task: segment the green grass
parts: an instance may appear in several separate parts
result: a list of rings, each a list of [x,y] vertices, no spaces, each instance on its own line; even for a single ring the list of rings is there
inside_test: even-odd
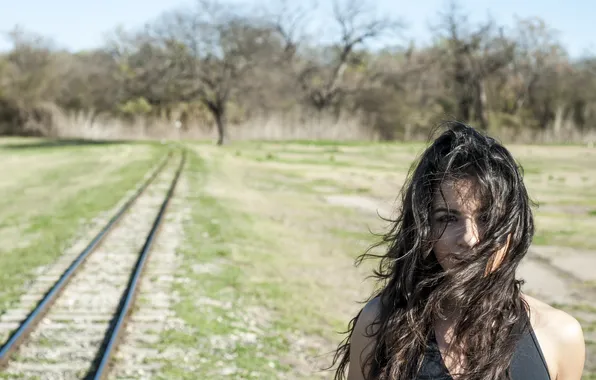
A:
[[[154,145],[140,145],[68,146],[37,149],[30,148],[0,152],[0,161],[9,158],[19,160],[25,155],[35,154],[38,160],[50,162],[40,169],[33,165],[18,169],[27,173],[18,183],[6,183],[5,187],[13,190],[0,203],[0,212],[3,216],[0,226],[0,234],[3,238],[3,245],[0,249],[0,266],[2,270],[0,277],[0,313],[8,308],[24,291],[23,286],[34,277],[36,268],[50,264],[59,257],[73,241],[84,225],[103,212],[113,207],[126,193],[137,185],[145,174],[163,157],[166,150]],[[123,158],[118,162],[101,162],[106,154]]]
[[[325,149],[310,151],[277,151],[268,147],[259,150],[253,151],[245,149],[241,151],[237,149],[233,153],[238,157],[242,157],[262,163],[281,163],[289,166],[294,165],[299,168],[306,165],[311,166],[327,166],[331,168],[341,168],[345,169],[356,168],[378,172],[386,172],[390,170],[400,170],[407,171],[411,163],[398,157],[394,157],[381,151],[371,149],[360,152],[354,152],[339,150],[335,152],[329,152]]]
[[[286,143],[276,142],[256,142],[235,144],[224,149],[228,152],[242,152],[236,157],[265,166],[255,180],[259,181],[262,190],[273,191],[292,191],[307,194],[327,193],[364,194],[389,198],[397,193],[400,183],[395,182],[395,189],[381,188],[371,182],[370,178],[380,178],[385,175],[398,174],[405,176],[412,162],[424,148],[423,143],[362,143],[348,144],[324,142],[291,141]],[[592,164],[596,156],[592,150],[581,146],[519,146],[511,145],[514,156],[524,167],[526,185],[532,198],[540,203],[555,207],[575,206],[588,208],[583,215],[575,215],[562,211],[555,218],[538,209],[535,216],[538,227],[535,244],[557,245],[596,250],[596,237],[592,234],[590,226],[596,213],[594,191],[596,171]],[[334,177],[308,180],[305,175],[304,181],[289,181],[267,178],[271,170],[269,166],[285,173],[314,172],[345,172],[346,182]],[[547,224],[541,221],[551,218]],[[323,191],[318,191],[319,185]]]
[[[541,223],[543,216],[539,214],[536,216],[537,222],[537,226],[534,238],[534,243],[540,245],[544,245],[563,246],[596,251],[596,240],[591,229],[594,223],[591,216],[576,216],[562,215],[558,217],[549,217],[549,223]]]
[[[254,144],[258,147],[265,145],[296,145],[315,146],[319,147],[350,146],[355,146],[359,147],[364,146],[392,144],[388,142],[384,143],[371,142],[365,141],[346,141],[324,140],[285,140],[279,142],[273,141],[269,142],[264,142],[238,143],[241,144]]]
[[[320,376],[305,369],[306,357],[324,356],[319,364],[330,365],[328,354],[343,337],[340,333],[361,306],[357,303],[369,295],[370,286],[363,281],[374,261],[354,269],[352,260],[380,238],[369,233],[383,233],[386,223],[373,214],[353,208],[327,204],[323,196],[327,193],[348,194],[393,200],[412,161],[422,148],[421,144],[390,144],[319,142],[241,142],[218,148],[208,144],[188,144],[191,150],[184,175],[189,183],[183,204],[190,209],[190,219],[184,223],[185,239],[179,250],[183,261],[176,274],[174,289],[179,297],[174,307],[177,316],[183,323],[182,327],[165,330],[156,347],[164,351],[173,348],[180,349],[189,360],[165,360],[159,378],[176,379],[206,378],[312,379]],[[594,200],[590,190],[596,174],[580,155],[564,162],[566,173],[561,170],[560,158],[550,158],[556,147],[532,147],[532,153],[519,153],[519,159],[531,161],[526,179],[532,197],[545,200],[548,205],[578,204],[587,205]],[[593,218],[588,212],[580,218],[556,210],[535,214],[539,227],[534,244],[578,245],[596,247],[589,225]],[[57,228],[45,213],[28,218],[22,230],[34,237],[33,242],[41,244],[45,231]],[[75,219],[94,214],[69,205],[64,199],[52,205],[58,222],[74,226]],[[118,198],[114,193],[111,201],[96,199],[101,191],[93,187],[68,197],[94,210],[104,209]],[[57,168],[44,169],[45,183],[50,178],[57,188],[43,187],[52,195],[59,188],[73,189],[78,186]],[[124,182],[132,182],[133,173],[144,174],[140,159],[128,172],[122,166],[119,182],[105,187],[125,189]],[[65,170],[84,175],[86,165],[75,159]],[[27,177],[21,181],[32,189],[37,188],[36,180]],[[41,257],[53,256],[60,249],[51,247]],[[585,304],[570,312],[593,312]],[[43,154],[58,161],[60,150]],[[12,199],[31,199],[33,193],[16,195]],[[96,153],[107,147],[88,147]],[[59,235],[64,245],[68,236]],[[46,196],[45,201],[62,198]],[[28,248],[46,249],[38,244]],[[21,216],[12,213],[12,222]],[[35,199],[44,195],[41,189]]]
[[[267,241],[254,234],[252,216],[236,212],[218,200],[199,190],[186,199],[193,209],[191,222],[187,227],[188,239],[184,254],[183,272],[178,275],[188,280],[174,289],[181,295],[181,301],[174,307],[177,314],[195,333],[191,335],[171,330],[164,333],[162,348],[177,346],[201,350],[202,365],[191,374],[176,365],[167,364],[162,375],[168,378],[217,378],[216,370],[222,366],[221,359],[225,354],[234,356],[233,363],[237,370],[234,375],[247,377],[252,373],[259,373],[258,378],[275,378],[276,374],[285,367],[276,361],[277,356],[287,351],[287,341],[277,333],[282,329],[275,321],[267,329],[269,333],[259,334],[258,339],[245,341],[233,341],[234,337],[254,334],[250,326],[242,327],[243,310],[253,304],[260,305],[264,299],[276,294],[283,296],[276,284],[261,283],[257,285],[251,283],[249,277],[244,274],[243,266],[251,263],[236,262],[229,243],[241,244],[246,243],[266,246]],[[187,175],[191,178],[191,187],[200,189],[209,175],[204,163],[192,154],[188,161]],[[234,305],[228,310],[212,307],[204,307],[198,313],[196,303],[198,295]],[[193,273],[193,266],[221,261],[229,261],[229,265],[223,264],[221,270],[216,273]],[[230,344],[222,347],[212,343],[214,335]],[[258,255],[253,259],[259,261]]]
[[[299,174],[288,171],[284,172],[276,171],[266,171],[262,172],[245,173],[244,178],[247,184],[263,191],[289,191],[303,195],[312,194],[337,193],[350,194],[364,194],[370,192],[370,187],[362,185],[352,185],[328,178],[317,178],[309,179]]]
[[[345,304],[345,298],[337,294],[338,290],[364,288],[348,279],[333,265],[338,261],[349,268],[355,254],[360,253],[371,240],[370,234],[351,231],[346,224],[346,210],[334,207],[320,209],[307,207],[315,198],[302,193],[283,191],[275,194],[262,190],[257,181],[249,180],[259,168],[238,167],[218,151],[217,157],[204,161],[195,155],[189,158],[186,174],[193,192],[183,202],[192,208],[192,217],[186,226],[186,247],[181,251],[184,260],[176,277],[183,280],[174,288],[181,298],[175,307],[176,315],[185,322],[184,332],[171,330],[164,332],[159,348],[180,347],[201,363],[193,367],[167,362],[161,374],[166,378],[250,378],[251,374],[264,379],[293,378],[313,379],[313,373],[296,372],[293,363],[297,354],[292,345],[301,338],[308,343],[299,351],[304,355],[325,356],[320,369],[329,364],[327,354],[339,343],[337,331],[345,330],[346,312],[338,313],[337,304]],[[244,195],[257,195],[258,213],[246,208],[254,204],[234,195],[237,188]],[[197,305],[198,300],[207,298],[228,306]],[[231,365],[236,371],[228,377],[218,371]],[[222,193],[209,190],[213,186],[227,189]],[[218,269],[208,273],[196,269],[210,267]],[[230,360],[221,360],[230,354]],[[243,338],[252,334],[254,339]],[[319,217],[323,211],[327,218]]]
[[[379,238],[369,234],[365,221],[372,223],[374,232],[380,232],[378,221],[355,210],[341,212],[339,206],[326,206],[318,194],[317,187],[335,188],[341,194],[357,193],[359,188],[363,191],[395,197],[401,183],[390,183],[393,172],[386,163],[399,156],[402,161],[395,163],[395,172],[404,172],[414,158],[414,148],[400,145],[378,146],[362,147],[362,161],[355,160],[356,155],[348,145],[321,146],[317,149],[301,150],[292,145],[260,143],[253,145],[236,145],[214,152],[205,164],[203,187],[218,178],[218,189],[224,181],[228,190],[215,197],[204,194],[200,203],[200,210],[214,210],[206,220],[195,219],[192,236],[201,236],[201,231],[224,237],[219,243],[199,238],[190,245],[202,247],[191,251],[195,258],[187,263],[224,259],[226,263],[218,274],[201,274],[191,285],[185,284],[188,305],[185,319],[199,330],[201,324],[208,326],[204,336],[233,334],[230,319],[221,318],[229,327],[213,324],[190,312],[192,298],[201,287],[210,298],[235,300],[238,309],[256,303],[275,313],[273,327],[279,336],[287,337],[297,330],[308,336],[314,336],[338,342],[335,332],[345,329],[350,312],[341,307],[358,299],[344,290],[348,283],[358,284],[360,278],[349,274],[347,263]],[[531,196],[539,199],[547,196],[557,198],[550,205],[586,205],[593,201],[589,189],[594,170],[580,158],[571,158],[557,167],[550,155],[555,147],[540,151],[537,146],[529,156],[519,155],[522,161],[527,158],[536,160],[526,173]],[[592,215],[574,215],[559,211],[536,213],[538,229],[534,243],[596,249],[589,222]],[[291,340],[270,342],[277,352],[263,351],[273,357],[292,355]],[[245,362],[249,359],[240,355],[236,362],[243,376],[255,369]],[[287,368],[282,368],[262,376],[301,378],[284,372]],[[207,372],[217,363],[215,358],[206,363],[206,371],[198,374],[207,378],[216,374]],[[336,173],[343,168],[356,170],[325,177],[324,172]],[[570,313],[591,312],[585,304]],[[185,337],[190,348],[200,344],[192,338]],[[308,179],[311,173],[324,173],[317,179]],[[372,182],[377,177],[390,178],[386,181]],[[571,176],[584,177],[581,181],[571,180]],[[209,224],[211,219],[218,219],[215,226]],[[263,369],[266,363],[265,359],[257,367]],[[224,311],[215,311],[215,315],[224,316]],[[588,325],[585,330],[591,332],[594,326]],[[553,175],[553,181],[547,181],[548,175]],[[376,183],[387,187],[381,190]],[[204,351],[214,352],[211,346]],[[245,194],[259,194],[256,198]],[[330,274],[335,265],[335,276]],[[361,297],[367,294],[363,287]],[[333,304],[332,298],[341,300]],[[327,159],[331,153],[334,161]],[[294,165],[278,165],[289,162]]]

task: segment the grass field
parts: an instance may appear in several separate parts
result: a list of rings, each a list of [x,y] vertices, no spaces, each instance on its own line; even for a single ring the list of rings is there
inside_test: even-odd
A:
[[[412,160],[425,148],[422,144],[256,143],[244,142],[218,148],[208,144],[188,143],[191,153],[185,175],[189,191],[181,194],[192,213],[185,226],[185,241],[179,253],[183,261],[176,278],[176,314],[182,325],[166,331],[157,346],[165,352],[175,346],[180,355],[167,359],[163,378],[221,378],[298,379],[329,378],[331,373],[315,370],[330,363],[331,353],[343,336],[339,335],[374,285],[364,277],[370,274],[371,262],[355,268],[352,260],[377,239],[368,232],[384,233],[387,224],[377,216],[377,211],[389,215]],[[147,144],[100,145],[18,149],[0,148],[1,175],[0,189],[11,196],[0,200],[0,213],[6,222],[0,228],[0,237],[9,244],[1,249],[0,264],[4,269],[0,284],[4,303],[14,298],[21,274],[53,260],[77,230],[78,223],[110,208],[129,187],[133,186],[159,157],[163,149]],[[596,149],[567,146],[510,146],[513,153],[523,166],[530,195],[541,206],[536,210],[537,230],[535,244],[596,250],[596,236],[592,233],[596,220]]]
[[[329,364],[330,353],[339,341],[338,331],[342,331],[359,306],[356,302],[364,298],[374,284],[364,281],[370,267],[353,268],[353,259],[376,239],[368,231],[383,232],[387,224],[377,216],[376,211],[389,213],[410,164],[423,147],[419,144],[371,145],[362,144],[340,145],[244,143],[218,149],[207,146],[193,146],[198,156],[191,162],[189,174],[193,189],[198,189],[189,198],[188,203],[194,205],[193,222],[188,227],[185,257],[188,263],[179,274],[181,296],[177,311],[194,334],[174,333],[164,337],[164,346],[181,345],[191,353],[188,363],[199,361],[204,365],[191,364],[186,368],[175,361],[166,377],[194,373],[206,378],[250,378],[251,374],[260,378],[329,378],[329,372],[312,373],[314,369]],[[510,147],[523,166],[530,195],[541,205],[536,214],[538,229],[535,244],[579,247],[596,250],[596,241],[589,227],[596,221],[593,191],[596,171],[589,163],[596,161],[596,151],[569,147],[515,147]]]

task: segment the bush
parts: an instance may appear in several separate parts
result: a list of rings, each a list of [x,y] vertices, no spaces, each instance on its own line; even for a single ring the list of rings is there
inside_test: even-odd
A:
[[[40,104],[27,107],[12,99],[0,97],[0,135],[15,136],[48,136],[52,134],[53,124],[52,105]]]

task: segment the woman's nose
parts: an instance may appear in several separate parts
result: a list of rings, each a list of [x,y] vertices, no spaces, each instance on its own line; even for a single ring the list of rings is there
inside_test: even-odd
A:
[[[458,238],[459,239],[458,244],[463,247],[470,248],[477,244],[479,241],[479,236],[478,227],[475,221],[470,218],[466,218],[460,234]]]

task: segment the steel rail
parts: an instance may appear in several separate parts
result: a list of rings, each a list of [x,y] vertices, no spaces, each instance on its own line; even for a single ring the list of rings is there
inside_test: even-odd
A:
[[[163,222],[163,218],[174,192],[186,160],[186,151],[183,149],[181,160],[175,175],[171,183],[167,194],[153,223],[152,227],[147,237],[144,245],[140,251],[138,259],[133,269],[126,289],[123,293],[118,309],[95,360],[91,369],[85,378],[97,380],[106,379],[111,361],[117,350],[117,346],[122,337],[125,326],[137,296],[138,288],[141,279],[155,239]]]
[[[47,292],[34,308],[11,335],[4,345],[0,349],[0,369],[4,368],[8,363],[11,357],[34,329],[41,320],[47,313],[66,286],[82,266],[91,253],[95,251],[108,234],[139,197],[162,171],[172,156],[171,150],[159,165],[148,178],[116,213],[102,229],[83,250],[64,272],[61,276]]]

